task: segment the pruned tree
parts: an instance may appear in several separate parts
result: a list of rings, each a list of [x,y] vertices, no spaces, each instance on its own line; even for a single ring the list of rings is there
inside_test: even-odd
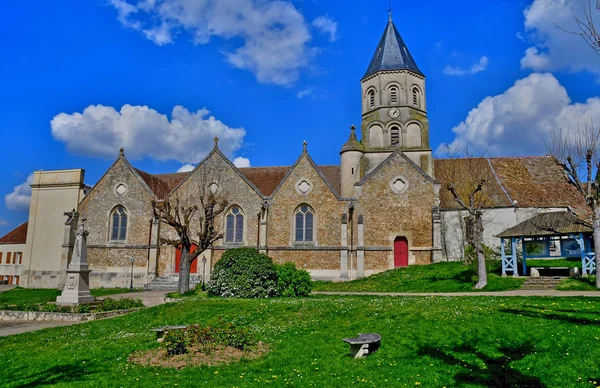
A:
[[[600,0],[595,0],[595,6],[592,5],[592,0],[588,0],[588,4],[584,9],[584,15],[581,17],[574,15],[575,22],[577,26],[578,31],[571,30],[558,26],[562,30],[568,33],[581,36],[588,46],[597,53],[600,53],[600,33],[596,30],[594,20],[594,14],[600,14]]]
[[[584,128],[567,133],[562,130],[556,130],[552,132],[550,141],[546,146],[548,151],[562,168],[569,182],[585,200],[591,212],[596,270],[596,274],[600,264],[600,163],[600,128],[591,123]],[[596,276],[596,287],[600,289],[600,276]]]
[[[445,179],[446,183],[446,188],[460,209],[466,212],[465,223],[465,237],[467,242],[473,249],[477,257],[477,270],[478,280],[475,286],[476,290],[483,288],[487,285],[487,275],[484,245],[484,227],[483,223],[484,209],[490,206],[490,198],[486,189],[493,178],[487,160],[482,157],[474,157],[467,148],[460,150],[453,150],[447,146],[448,156],[454,158],[449,164],[450,168],[446,173]]]
[[[224,183],[224,169],[215,161],[208,161],[195,174],[197,190],[195,194],[189,194],[185,201],[178,197],[153,202],[153,209],[154,215],[159,221],[168,225],[173,229],[175,238],[161,237],[160,240],[162,244],[170,245],[181,251],[180,270],[178,284],[178,293],[183,294],[189,291],[191,263],[198,258],[201,254],[212,247],[214,243],[223,238],[223,234],[217,224],[221,215],[227,208],[229,202],[227,189]],[[193,244],[197,244],[196,249],[192,252]]]

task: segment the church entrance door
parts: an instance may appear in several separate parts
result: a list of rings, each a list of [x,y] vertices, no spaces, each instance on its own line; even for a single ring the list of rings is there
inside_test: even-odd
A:
[[[180,268],[181,256],[182,253],[180,249],[177,249],[176,253],[175,272],[178,273],[180,272]],[[197,271],[197,263],[198,259],[195,259],[191,264],[190,273],[196,273]],[[193,252],[196,250],[197,246],[196,244],[192,244],[191,252]]]
[[[408,266],[408,240],[404,237],[396,237],[394,241],[394,267],[404,267]]]

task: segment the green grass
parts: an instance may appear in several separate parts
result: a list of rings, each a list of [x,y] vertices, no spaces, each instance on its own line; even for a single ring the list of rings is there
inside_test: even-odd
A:
[[[582,267],[580,258],[560,258],[558,259],[544,259],[546,260],[538,259],[527,259],[527,267],[557,267],[580,268]]]
[[[589,277],[569,278],[564,280],[557,286],[556,290],[567,291],[598,291],[595,284],[596,278],[594,275]]]
[[[224,387],[246,386],[345,387],[356,385],[384,387],[593,387],[592,382],[600,383],[600,333],[600,298],[411,297],[316,296],[298,299],[253,300],[191,299],[146,309],[120,317],[0,338],[1,382],[6,387],[43,385],[101,387],[195,386]],[[219,318],[250,330],[270,347],[270,352],[258,359],[218,366],[177,369],[147,368],[131,364],[126,359],[131,352],[159,347],[149,329],[166,325],[192,324],[215,325]],[[355,360],[348,357],[348,347],[341,338],[355,336],[360,332],[376,332],[382,335],[381,349],[364,360]]]
[[[386,292],[458,292],[479,291],[472,289],[478,280],[473,267],[464,265],[460,262],[444,262],[423,266],[412,266],[391,270],[364,278],[348,282],[315,282],[313,291]],[[491,262],[489,265],[488,284],[482,291],[502,291],[520,288],[525,279],[499,276],[494,272],[499,272],[499,262]]]
[[[17,287],[6,292],[0,293],[0,304],[7,303],[39,303],[54,302],[61,293],[61,291],[56,289],[28,289],[20,287]],[[92,295],[97,297],[116,294],[132,292],[127,288],[99,288],[95,289],[91,289],[90,291]],[[140,291],[139,289],[135,289],[132,291]]]
[[[198,288],[190,290],[187,293],[181,294],[178,292],[170,292],[166,294],[166,297],[175,299],[178,298],[202,297],[207,297],[207,295],[206,291],[202,291],[200,287],[198,287]]]

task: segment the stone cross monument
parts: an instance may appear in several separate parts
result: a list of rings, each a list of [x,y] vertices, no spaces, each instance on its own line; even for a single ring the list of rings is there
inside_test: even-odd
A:
[[[83,218],[75,234],[75,242],[71,261],[68,265],[65,284],[62,294],[57,297],[57,303],[62,304],[74,305],[94,302],[94,298],[89,291],[89,273],[92,271],[88,269],[87,256],[87,236],[89,233],[85,228],[85,218]]]

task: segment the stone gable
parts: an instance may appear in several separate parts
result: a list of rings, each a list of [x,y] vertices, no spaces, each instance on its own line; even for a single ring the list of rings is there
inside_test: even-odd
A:
[[[170,194],[169,199],[173,201],[178,198],[184,205],[200,205],[198,197],[201,186],[209,185],[214,182],[218,185],[218,189],[224,192],[229,203],[228,207],[237,206],[241,208],[244,216],[244,244],[233,244],[227,243],[223,240],[216,242],[215,247],[257,246],[258,228],[258,215],[261,211],[263,199],[225,159],[220,153],[214,152],[196,169]],[[225,230],[224,218],[225,212],[216,222],[215,227],[224,234]],[[163,232],[169,227],[164,226]]]
[[[392,158],[362,184],[357,206],[357,211],[364,215],[364,245],[368,247],[386,247],[391,250],[386,254],[366,252],[366,261],[366,268],[383,265],[388,268],[393,243],[395,236],[405,236],[408,240],[412,258],[415,263],[429,263],[430,250],[433,244],[432,237],[432,209],[436,203],[434,183],[413,165],[398,154],[393,154]],[[397,187],[393,187],[396,179],[404,181],[404,188],[400,182]],[[425,249],[424,253],[414,249]]]
[[[269,248],[269,254],[279,262],[292,261],[308,269],[339,269],[340,225],[341,216],[344,210],[344,202],[339,200],[310,162],[308,155],[304,154],[269,201],[268,229],[267,240]],[[295,244],[293,232],[295,211],[302,204],[307,204],[314,210],[315,236],[314,244]],[[302,189],[306,190],[304,195]]]
[[[92,284],[103,284],[98,276],[116,276],[116,274],[108,274],[112,268],[121,267],[127,268],[131,265],[129,260],[132,255],[135,260],[134,266],[144,270],[147,265],[149,250],[150,221],[152,217],[152,211],[151,202],[153,198],[147,187],[133,171],[125,159],[119,158],[88,194],[79,204],[79,211],[82,217],[87,218],[86,226],[89,232],[88,240],[88,262],[93,269],[92,278]],[[110,241],[111,213],[117,205],[122,205],[127,211],[127,229],[126,240],[122,242]]]

